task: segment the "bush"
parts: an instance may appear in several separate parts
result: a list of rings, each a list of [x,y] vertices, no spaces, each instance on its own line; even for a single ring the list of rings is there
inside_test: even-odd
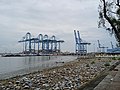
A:
[[[112,60],[116,60],[116,57],[112,57]]]
[[[92,61],[91,64],[95,64],[95,61]]]
[[[118,57],[118,60],[120,60],[120,57]]]
[[[86,66],[86,67],[90,67],[88,63]]]
[[[106,66],[110,66],[110,63],[106,62],[108,63],[103,64]]]

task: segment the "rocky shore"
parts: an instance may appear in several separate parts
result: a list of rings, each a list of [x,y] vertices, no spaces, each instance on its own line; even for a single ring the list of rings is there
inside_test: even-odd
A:
[[[16,76],[16,77],[0,81],[0,90],[76,90],[80,88],[80,87],[100,74],[100,72],[104,71],[105,70],[110,66],[114,64],[118,60],[113,60],[109,58],[98,58],[94,59],[81,59],[72,61],[68,63],[66,63],[62,66],[54,67],[55,68],[44,69],[44,70],[32,73],[20,76]]]

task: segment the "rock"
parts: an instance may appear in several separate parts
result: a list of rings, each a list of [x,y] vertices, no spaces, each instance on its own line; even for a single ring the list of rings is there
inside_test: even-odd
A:
[[[111,78],[110,81],[113,81],[113,78]]]
[[[59,87],[56,87],[55,90],[60,90]]]
[[[10,88],[10,90],[20,90],[18,89],[25,90],[23,89],[32,90],[47,90],[45,89],[50,90],[77,90],[80,86],[84,84],[95,77],[99,72],[105,69],[104,64],[103,62],[99,63],[96,62],[95,64],[89,64],[89,67],[86,67],[86,65],[91,61],[84,61],[83,60],[81,64],[80,62],[82,61],[79,61],[78,63],[72,64],[74,63],[69,64],[59,68],[55,69],[51,69],[47,71],[45,69],[45,73],[44,71],[31,74],[25,75],[23,77],[19,77],[15,79],[9,81],[9,78],[8,81],[10,83],[5,83],[5,85],[3,84],[0,84],[0,90],[6,90],[6,88]],[[2,88],[3,85],[6,86]],[[111,80],[112,82],[112,79]]]
[[[22,88],[20,86],[16,86],[15,89],[20,90]]]
[[[26,85],[25,84],[24,89],[29,89],[29,87],[30,86]]]
[[[10,88],[6,88],[5,90],[10,90]]]
[[[16,81],[16,84],[19,84],[20,82],[21,81]]]
[[[67,82],[69,79],[69,77],[65,76],[64,78]]]
[[[53,73],[56,73],[56,71],[53,71]]]
[[[14,84],[14,87],[18,86],[16,85],[18,84]]]
[[[43,84],[43,86],[48,87],[50,85],[48,84]]]
[[[9,85],[13,84],[11,83],[13,82],[8,82]]]
[[[40,88],[36,88],[33,90],[40,90]]]

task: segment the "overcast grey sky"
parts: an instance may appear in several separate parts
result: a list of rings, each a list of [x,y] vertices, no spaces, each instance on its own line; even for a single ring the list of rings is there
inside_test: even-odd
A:
[[[9,52],[22,51],[22,45],[17,42],[19,40],[28,32],[32,33],[33,36],[37,37],[39,33],[43,34],[47,34],[50,36],[54,35],[60,39],[66,40],[65,41],[65,42],[62,46],[62,51],[74,51],[75,43],[74,37],[73,30],[79,30],[82,38],[83,39],[93,44],[90,44],[92,45],[88,47],[89,51],[93,51],[94,45],[94,44],[97,45],[98,38],[101,42],[103,44],[110,47],[110,41],[113,41],[115,45],[115,39],[108,34],[108,32],[102,29],[98,29],[97,23],[99,19],[98,18],[98,6],[99,0],[0,0],[0,52]],[[96,45],[95,48],[97,47]]]

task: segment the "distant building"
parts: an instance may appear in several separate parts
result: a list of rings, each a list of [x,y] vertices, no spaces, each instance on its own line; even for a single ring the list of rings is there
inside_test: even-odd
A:
[[[116,47],[118,48],[108,49],[107,48],[107,53],[119,53],[120,55],[120,47]]]

